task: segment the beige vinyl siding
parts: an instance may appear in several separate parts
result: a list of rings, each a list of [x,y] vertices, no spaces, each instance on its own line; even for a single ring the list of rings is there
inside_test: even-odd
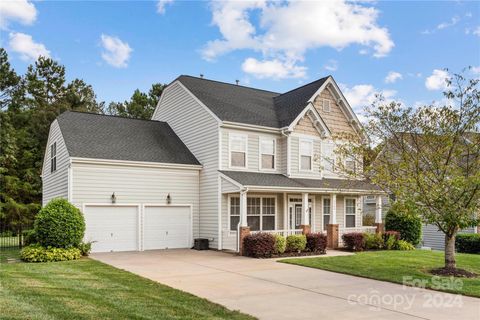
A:
[[[50,128],[48,140],[46,148],[42,170],[42,206],[46,205],[51,199],[58,198],[63,198],[68,199],[68,178],[69,156],[57,119],[51,124]],[[56,171],[51,174],[50,161],[50,154],[51,150],[50,146],[56,141]]]
[[[193,217],[193,227],[194,237],[198,237],[199,233],[198,223],[199,219],[199,170],[139,167],[105,164],[89,164],[72,162],[72,169],[73,176],[72,183],[72,203],[81,208],[83,203],[99,203],[106,204],[111,203],[111,194],[115,193],[117,204],[166,204],[166,196],[170,194],[172,204],[179,204],[192,205]]]
[[[210,247],[216,248],[218,245],[218,213],[219,195],[218,180],[219,156],[218,149],[219,145],[218,122],[214,116],[207,110],[185,89],[177,81],[167,88],[164,92],[160,102],[152,118],[154,120],[166,121],[204,167],[200,172],[200,206],[199,229],[199,236],[205,238],[214,239],[210,243]]]
[[[281,135],[258,133],[254,131],[246,130],[236,130],[221,128],[222,149],[221,154],[222,161],[221,164],[221,170],[240,170],[260,172],[286,173],[286,140]],[[229,161],[229,136],[232,134],[246,135],[248,139],[247,150],[247,166],[245,169],[241,168],[230,168]],[[260,169],[260,148],[259,144],[261,138],[271,138],[276,140],[275,170],[264,170]]]
[[[328,89],[324,89],[314,100],[314,105],[316,109],[332,133],[333,134],[343,133],[356,134],[354,129],[345,115],[340,106],[336,103],[336,99],[332,95]],[[322,99],[326,99],[330,101],[330,112],[324,112],[322,105]]]

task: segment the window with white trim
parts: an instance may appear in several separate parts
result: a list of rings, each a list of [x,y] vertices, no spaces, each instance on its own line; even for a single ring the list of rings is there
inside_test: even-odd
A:
[[[309,140],[300,140],[299,143],[299,152],[300,170],[305,171],[311,171],[312,169],[313,147],[313,141]]]
[[[326,99],[322,99],[322,108],[324,112],[329,112],[331,111],[330,104],[330,100]]]
[[[229,136],[230,140],[229,142],[230,148],[230,167],[234,167],[245,168],[247,159],[247,135],[240,135],[232,134]]]
[[[273,139],[265,138],[260,138],[260,155],[261,159],[260,161],[261,169],[271,169],[269,170],[275,169],[275,158],[276,140],[272,138]]]
[[[275,197],[247,197],[247,223],[251,231],[275,230],[276,201]],[[240,197],[230,197],[230,231],[236,231],[240,218]]]
[[[56,149],[56,142],[52,143],[54,144],[51,144],[50,156],[51,164],[51,173],[55,172],[56,170],[56,163],[57,158]]]
[[[356,225],[356,199],[352,198],[349,198],[345,199],[345,227],[348,228],[354,228]]]
[[[230,230],[232,230],[236,231],[238,225],[240,221],[240,198],[238,197],[231,197],[230,200]]]
[[[346,169],[348,173],[355,173],[356,171],[356,163],[354,158],[349,156],[345,160],[345,169]]]
[[[327,225],[330,224],[331,206],[331,202],[330,198],[323,198],[323,230],[325,230],[327,229]]]
[[[335,160],[334,151],[335,145],[332,143],[326,143],[322,144],[322,153],[323,169],[326,171],[330,172],[334,172],[335,168]]]

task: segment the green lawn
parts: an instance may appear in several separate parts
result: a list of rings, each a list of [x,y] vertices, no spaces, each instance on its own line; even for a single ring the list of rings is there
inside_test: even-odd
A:
[[[221,306],[181,291],[171,288],[93,260],[85,258],[77,261],[48,263],[24,263],[0,264],[0,319],[253,319],[253,318],[235,311],[231,311]]]
[[[419,280],[426,280],[426,287],[436,289],[432,287],[436,285],[438,290],[463,294],[471,296],[480,297],[480,277],[467,279],[468,278],[460,278],[463,283],[457,286],[449,286],[450,282],[446,283],[447,278],[436,278],[432,279],[432,275],[428,273],[429,270],[443,266],[444,257],[443,252],[435,251],[414,250],[416,251],[377,251],[363,252],[350,256],[325,257],[313,258],[289,259],[281,260],[281,262],[294,264],[308,267],[321,269],[358,276],[398,283],[403,283],[404,276],[409,276]],[[480,274],[480,255],[468,254],[457,254],[457,267]],[[443,288],[438,288],[438,284],[441,280]]]

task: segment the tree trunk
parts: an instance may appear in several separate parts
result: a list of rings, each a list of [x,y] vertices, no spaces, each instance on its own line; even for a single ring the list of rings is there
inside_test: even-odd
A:
[[[455,234],[451,236],[445,235],[445,268],[456,268],[455,251]]]

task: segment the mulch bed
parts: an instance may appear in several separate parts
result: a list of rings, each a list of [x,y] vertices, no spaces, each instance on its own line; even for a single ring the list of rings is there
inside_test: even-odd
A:
[[[463,269],[457,268],[438,268],[430,271],[432,274],[440,276],[450,276],[468,278],[474,278],[480,276],[477,274]]]

